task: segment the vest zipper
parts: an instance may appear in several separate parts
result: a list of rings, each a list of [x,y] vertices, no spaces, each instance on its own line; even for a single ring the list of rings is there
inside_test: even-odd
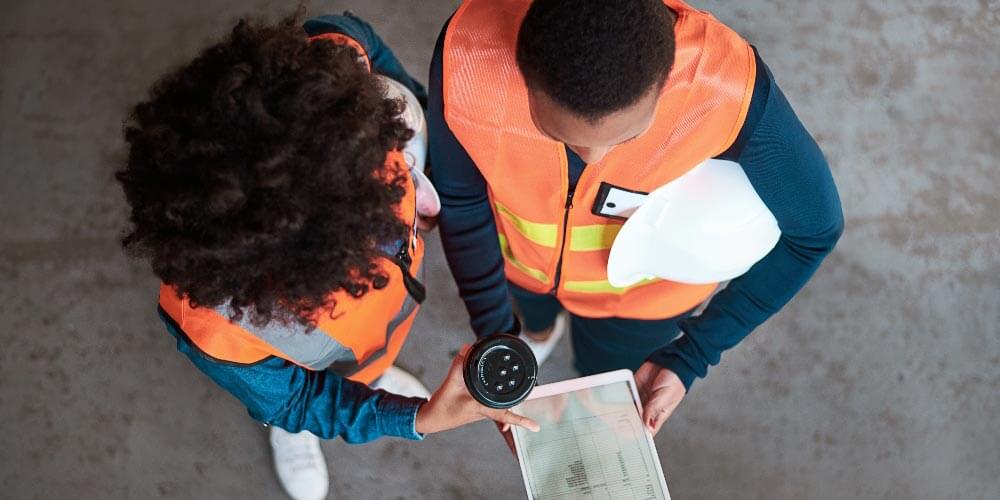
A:
[[[401,269],[404,286],[408,292],[418,304],[422,304],[426,297],[426,288],[420,281],[411,274],[410,267],[412,264],[412,259],[408,250],[410,243],[405,241],[398,252],[391,259]]]
[[[561,269],[563,261],[563,256],[566,242],[566,238],[568,225],[568,221],[570,210],[573,206],[573,199],[575,191],[568,191],[565,205],[563,226],[562,231],[562,238],[555,275],[554,283],[552,288],[549,293],[556,296],[561,277]]]

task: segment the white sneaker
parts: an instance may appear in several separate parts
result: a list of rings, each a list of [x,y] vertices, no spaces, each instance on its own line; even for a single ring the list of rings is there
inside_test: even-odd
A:
[[[280,482],[288,495],[294,500],[321,500],[326,498],[329,487],[329,475],[318,437],[307,431],[292,434],[275,426],[270,426],[270,440],[276,472]]]
[[[390,366],[382,376],[370,386],[374,389],[381,389],[394,394],[411,397],[419,397],[428,399],[431,397],[431,393],[418,378],[404,370],[395,366]]]
[[[569,317],[567,311],[562,311],[557,316],[552,327],[552,331],[545,341],[534,341],[530,336],[523,334],[519,336],[531,349],[539,366],[550,356],[558,342],[568,328],[569,322]]]

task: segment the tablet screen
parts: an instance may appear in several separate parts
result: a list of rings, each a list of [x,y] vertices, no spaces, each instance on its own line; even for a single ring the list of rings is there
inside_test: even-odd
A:
[[[536,420],[542,428],[537,434],[516,428],[530,497],[539,500],[580,498],[664,500],[669,498],[663,489],[659,462],[642,427],[628,382],[622,381],[528,400],[518,406],[518,412]]]

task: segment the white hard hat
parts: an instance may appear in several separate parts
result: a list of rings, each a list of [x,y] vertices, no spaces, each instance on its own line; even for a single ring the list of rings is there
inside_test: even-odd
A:
[[[375,75],[383,84],[385,88],[385,95],[390,98],[397,99],[402,98],[405,103],[405,108],[401,116],[404,122],[414,133],[413,137],[408,141],[402,151],[411,173],[417,193],[417,211],[422,215],[430,217],[437,215],[441,207],[440,199],[429,179],[424,173],[428,146],[428,133],[425,117],[418,99],[406,86],[384,75]]]
[[[709,159],[673,181],[653,191],[625,223],[612,244],[607,270],[609,283],[616,287],[625,287],[653,277],[688,284],[708,284],[732,279],[744,273],[773,249],[781,235],[776,219],[760,198],[738,163],[724,160]]]

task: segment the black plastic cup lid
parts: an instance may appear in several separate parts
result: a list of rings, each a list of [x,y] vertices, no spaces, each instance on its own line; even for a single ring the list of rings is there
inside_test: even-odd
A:
[[[537,362],[530,348],[517,336],[506,334],[499,334],[482,339],[475,344],[466,357],[464,368],[464,380],[472,396],[483,405],[498,409],[504,409],[512,407],[524,400],[535,386],[537,371]]]

